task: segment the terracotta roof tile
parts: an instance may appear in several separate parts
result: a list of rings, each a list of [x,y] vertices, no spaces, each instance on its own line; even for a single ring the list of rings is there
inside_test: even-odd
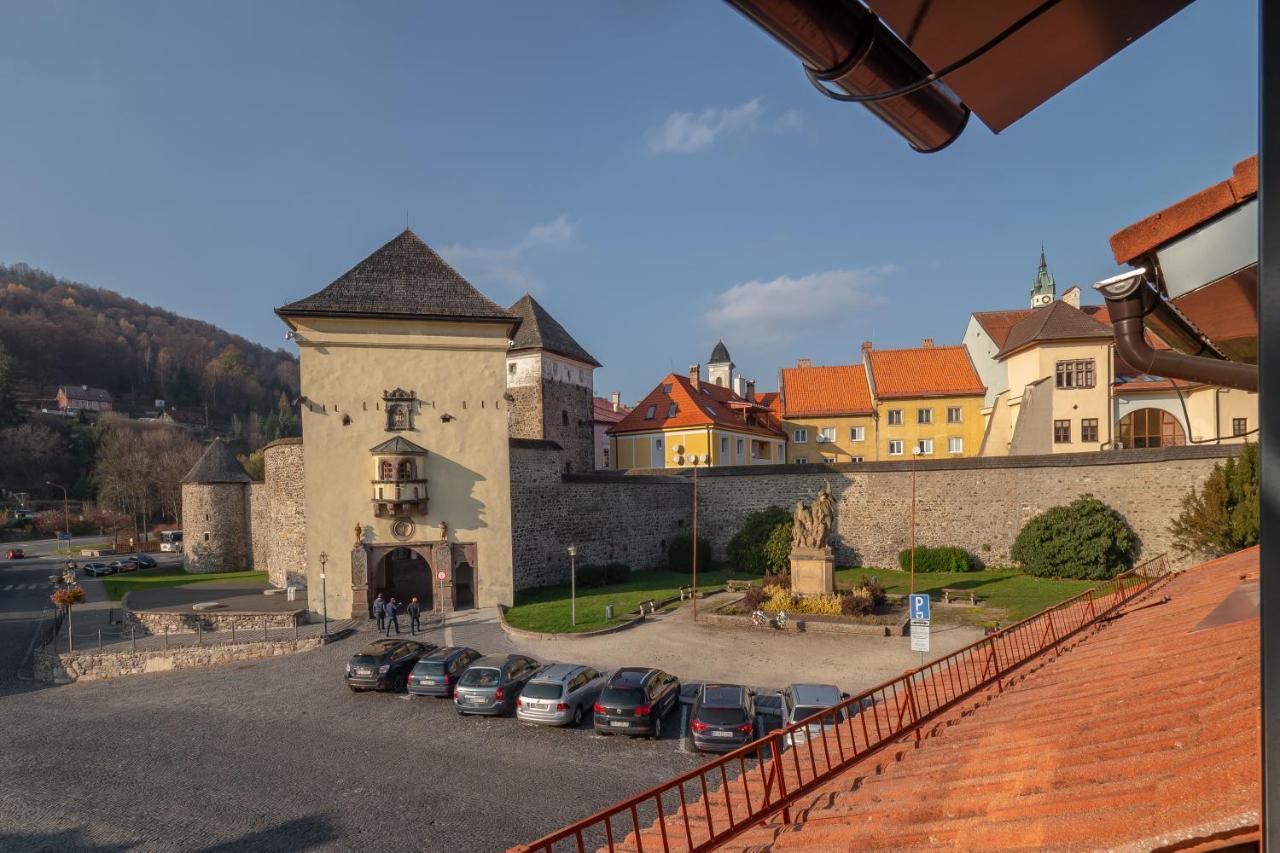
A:
[[[1258,159],[1256,155],[1236,164],[1231,177],[1198,192],[1113,234],[1109,240],[1117,263],[1130,263],[1159,246],[1256,196],[1258,189]]]
[[[847,365],[783,368],[781,381],[783,405],[784,417],[830,415],[847,415],[872,414],[874,410],[864,366],[860,364]]]
[[[632,410],[623,404],[619,404],[616,411],[610,399],[598,397],[593,397],[593,422],[598,423],[617,423],[624,419]]]
[[[1002,347],[1012,326],[1030,314],[1035,309],[1027,308],[1025,309],[999,310],[980,312],[974,312],[973,316],[992,339],[998,348]]]
[[[867,352],[876,396],[881,399],[898,399],[919,397],[977,395],[984,394],[986,390],[964,346],[947,346],[888,350],[871,350]]]
[[[611,434],[642,432],[683,427],[713,426],[777,438],[786,437],[771,412],[759,403],[750,403],[727,388],[703,380],[696,390],[687,376],[668,374],[624,419],[609,430]],[[753,405],[757,407],[758,425],[746,424],[735,404],[739,406]],[[645,417],[650,407],[655,411],[652,418]]]

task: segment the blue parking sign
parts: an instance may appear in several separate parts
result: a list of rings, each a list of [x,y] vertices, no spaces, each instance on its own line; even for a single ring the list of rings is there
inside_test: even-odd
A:
[[[928,621],[930,618],[930,597],[926,594],[911,594],[909,597],[909,605],[910,619]]]

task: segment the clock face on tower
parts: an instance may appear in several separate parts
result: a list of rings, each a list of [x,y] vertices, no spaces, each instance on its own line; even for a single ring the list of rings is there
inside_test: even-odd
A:
[[[1053,297],[1049,294],[1035,294],[1032,298],[1032,307],[1039,307],[1050,304],[1053,300]]]

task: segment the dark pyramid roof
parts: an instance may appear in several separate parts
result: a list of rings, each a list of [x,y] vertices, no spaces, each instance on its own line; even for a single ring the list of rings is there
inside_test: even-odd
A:
[[[479,292],[413,232],[407,229],[320,291],[277,309],[279,316],[302,315],[448,319],[474,321],[516,321],[513,316]]]
[[[721,339],[716,345],[711,354],[709,364],[728,363],[732,362],[730,355],[724,343]]]
[[[369,449],[372,454],[382,454],[427,453],[426,449],[400,436],[396,436]]]
[[[514,337],[511,351],[531,349],[541,349],[599,367],[600,363],[596,360],[530,295],[526,294],[510,308],[510,312],[521,319],[521,324]]]
[[[228,447],[217,437],[209,445],[201,457],[183,479],[183,483],[248,483],[253,481]]]
[[[1034,342],[1059,340],[1108,339],[1112,337],[1112,331],[1106,326],[1066,302],[1056,301],[1047,306],[1035,309],[1011,327],[998,356],[1003,357]]]

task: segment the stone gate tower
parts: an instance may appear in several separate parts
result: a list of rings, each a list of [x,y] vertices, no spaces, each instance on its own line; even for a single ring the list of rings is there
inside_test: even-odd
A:
[[[591,471],[594,465],[593,372],[600,364],[531,296],[526,294],[508,310],[522,320],[508,352],[506,385],[510,401],[510,433],[513,438],[542,439],[554,441],[562,447],[562,470],[566,472]]]
[[[216,437],[184,478],[181,487],[184,566],[188,572],[199,573],[246,570],[250,563],[250,497],[251,479],[227,446]]]

